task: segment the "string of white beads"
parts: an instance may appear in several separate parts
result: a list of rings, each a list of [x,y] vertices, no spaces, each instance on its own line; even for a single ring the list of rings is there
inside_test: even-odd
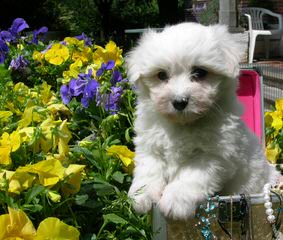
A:
[[[265,209],[265,214],[266,212],[268,222],[271,224],[275,239],[278,240],[280,240],[280,233],[276,228],[274,223],[275,223],[276,218],[274,214],[273,215],[274,211],[272,208],[272,204],[270,195],[271,193],[271,185],[272,184],[268,183],[264,185],[263,190],[263,197],[265,201],[264,206],[266,210]]]
[[[274,213],[274,210],[272,208],[272,202],[270,201],[271,199],[270,197],[271,185],[272,184],[268,183],[264,185],[263,191],[264,197],[264,202],[265,200],[264,206],[266,210],[265,212],[267,216],[267,219],[270,224],[272,224],[274,223],[276,218],[273,213]]]

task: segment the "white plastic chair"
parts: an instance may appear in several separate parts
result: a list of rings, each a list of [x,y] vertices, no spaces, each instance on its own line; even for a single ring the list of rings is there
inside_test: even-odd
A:
[[[264,35],[266,55],[266,58],[270,57],[269,56],[269,40],[270,36],[281,36],[283,32],[283,19],[282,15],[278,14],[275,13],[267,9],[261,8],[254,8],[250,7],[252,8],[242,8],[242,12],[248,19],[249,44],[249,53],[248,62],[251,63],[253,62],[254,52],[255,47],[256,39],[258,35]],[[278,19],[277,29],[265,29],[264,27],[263,20],[263,16],[265,15],[269,15]]]

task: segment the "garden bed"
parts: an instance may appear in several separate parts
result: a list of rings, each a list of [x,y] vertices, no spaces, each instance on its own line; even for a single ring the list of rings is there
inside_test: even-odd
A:
[[[43,43],[40,39],[47,32],[47,28],[43,27],[27,34],[24,31],[30,28],[24,19],[17,18],[12,24],[11,28],[0,32],[0,161],[0,239],[12,238],[37,239],[151,239],[152,234],[148,215],[139,216],[133,212],[127,193],[132,177],[134,151],[132,142],[135,96],[126,77],[122,50],[111,40],[103,47],[98,45],[84,34],[74,37],[67,37],[62,40]]]

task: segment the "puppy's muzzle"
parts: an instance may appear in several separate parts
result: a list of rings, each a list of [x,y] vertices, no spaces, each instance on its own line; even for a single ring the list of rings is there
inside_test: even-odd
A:
[[[188,104],[189,99],[187,98],[179,98],[181,99],[176,99],[172,101],[172,104],[174,108],[178,111],[181,111],[185,109]]]

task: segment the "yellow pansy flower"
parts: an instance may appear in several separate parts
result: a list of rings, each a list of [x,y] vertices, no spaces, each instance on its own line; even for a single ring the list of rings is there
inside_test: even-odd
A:
[[[30,90],[24,83],[20,82],[14,85],[16,86],[13,87],[13,91],[16,96],[17,100],[18,101],[23,104],[24,103],[25,103],[27,99],[30,94]]]
[[[14,131],[10,134],[6,132],[3,133],[0,139],[0,164],[7,165],[11,164],[12,162],[10,155],[11,152],[15,152],[19,148],[21,144],[21,140],[20,135],[18,131]]]
[[[58,160],[64,165],[69,163],[69,159],[65,156],[59,155],[60,154],[55,154],[47,153],[46,160],[54,159]]]
[[[31,141],[31,140],[36,129],[35,127],[26,127],[24,128],[23,128],[18,131],[20,135],[22,143],[23,142],[27,142]]]
[[[116,156],[120,158],[124,165],[128,170],[129,172],[133,172],[132,171],[134,167],[134,161],[135,153],[129,150],[126,146],[120,145],[111,145],[107,150],[107,154],[110,156]]]
[[[84,47],[84,40],[80,40],[74,37],[65,37],[64,39],[64,43],[65,41],[67,45],[72,45],[82,48]]]
[[[81,51],[75,50],[72,55],[72,60],[76,61],[79,60],[83,62],[85,64],[91,60],[92,56],[92,51],[90,47],[83,47],[83,49]]]
[[[14,171],[5,170],[1,170],[0,173],[0,179],[3,179],[4,178],[9,180],[13,175],[14,173]]]
[[[114,41],[109,41],[105,47],[106,48],[104,48],[100,46],[96,46],[97,49],[96,50],[93,55],[94,63],[95,63],[100,66],[102,62],[106,63],[110,60],[116,61],[115,62],[115,66],[120,66],[122,63],[122,49],[118,48]]]
[[[7,101],[6,106],[10,111],[14,113],[18,116],[21,116],[22,115],[22,111],[17,107],[19,106],[17,106],[12,102],[8,102]]]
[[[0,122],[7,122],[10,116],[11,116],[14,114],[10,111],[0,111]]]
[[[79,240],[79,236],[80,234],[78,230],[74,227],[66,224],[58,219],[59,218],[49,217],[42,221],[39,225],[37,231],[37,235],[36,240],[44,240],[48,239],[59,240]]]
[[[34,104],[30,102],[25,109],[23,115],[22,114],[22,118],[18,123],[18,129],[22,128],[27,127],[33,122],[41,122],[45,117],[44,113],[46,112],[46,109],[42,107],[31,105]]]
[[[272,121],[273,121],[272,112],[265,112],[264,116],[265,124],[266,127],[271,127]]]
[[[36,179],[36,176],[31,174],[27,172],[19,171],[21,170],[16,170],[12,176],[10,176],[9,181],[9,186],[8,191],[12,193],[19,194],[23,191],[31,187]]]
[[[28,94],[30,90],[23,82],[19,82],[15,84],[13,88],[13,91],[19,94],[24,95]]]
[[[8,165],[12,163],[11,157],[10,156],[11,150],[10,146],[0,146],[0,164],[4,165]]]
[[[279,130],[281,130],[283,126],[283,116],[281,111],[276,111],[272,112],[266,112],[265,115],[265,121],[266,127],[273,127],[276,131],[276,135],[278,134]]]
[[[44,54],[38,51],[34,51],[32,56],[33,60],[35,60],[41,62],[42,62],[42,61],[44,58]]]
[[[79,59],[78,59],[73,63],[71,64],[69,69],[68,71],[64,71],[63,73],[64,81],[63,79],[63,84],[65,84],[69,83],[69,81],[73,78],[77,78],[80,72],[80,70],[83,65],[82,61]]]
[[[53,129],[57,127],[60,124],[61,120],[55,121],[51,118],[49,117],[40,124],[40,129],[41,127],[43,137],[40,140],[39,144],[42,150],[46,153],[53,147],[54,148],[55,148],[57,144],[56,142],[56,138],[53,133]]]
[[[40,93],[38,97],[42,102],[43,104],[47,104],[50,100],[53,95],[52,91],[51,90],[51,85],[49,85],[45,82],[43,82],[40,87]]]
[[[70,130],[68,129],[67,124],[67,120],[65,120],[60,124],[59,128],[58,145],[58,150],[59,154],[64,156],[68,154],[69,150],[69,146],[68,144],[71,138],[72,138],[72,134]]]
[[[69,115],[71,114],[70,110],[66,107],[67,106],[61,103],[56,103],[48,105],[48,107],[47,108],[50,113],[55,116],[56,114],[61,112],[62,113],[65,115]]]
[[[23,172],[32,173],[37,175],[39,180],[39,183],[44,186],[51,187],[58,183],[58,182],[64,178],[64,175],[65,169],[60,161],[56,159],[51,159],[47,160],[44,160],[32,165],[27,165],[23,167],[19,167],[16,171],[17,172]]]
[[[283,112],[283,98],[279,98],[281,99],[276,99],[275,104],[276,111],[277,110]]]
[[[20,146],[21,142],[20,135],[18,131],[14,131],[10,134],[6,132],[3,133],[0,139],[0,146],[10,146],[11,152],[13,152],[17,150]]]
[[[75,193],[79,192],[81,184],[81,174],[83,170],[85,167],[85,165],[71,164],[70,164],[65,171],[65,178],[67,178],[67,184],[64,185],[62,189],[62,191],[66,197],[72,194],[77,194]]]
[[[51,48],[47,50],[44,56],[46,61],[50,63],[51,64],[56,65],[60,65],[66,61],[69,57],[69,49],[65,46],[59,43],[54,43]]]
[[[36,230],[33,225],[32,223],[25,213],[21,210],[17,210],[9,207],[8,209],[9,213],[7,214],[0,215],[0,239],[6,240],[35,240],[36,238]]]
[[[278,145],[274,146],[271,145],[273,144],[271,144],[266,147],[265,152],[266,157],[271,163],[275,164],[277,161],[280,155],[281,151],[280,147]]]
[[[40,125],[42,132],[43,137],[41,137],[39,142],[38,143],[39,146],[46,154],[52,147],[55,151],[58,147],[58,151],[59,155],[63,155],[63,156],[67,155],[69,151],[69,147],[68,144],[71,138],[72,138],[72,134],[70,130],[68,129],[67,124],[67,120],[61,121],[63,120],[59,120],[55,121],[51,118],[49,117],[40,124]]]

